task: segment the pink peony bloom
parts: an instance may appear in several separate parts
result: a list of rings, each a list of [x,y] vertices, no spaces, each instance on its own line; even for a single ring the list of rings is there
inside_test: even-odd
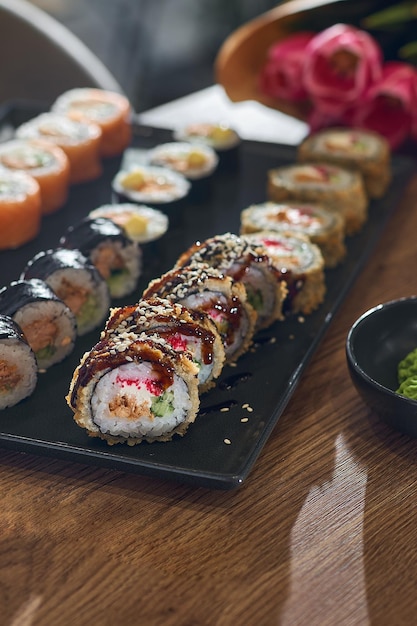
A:
[[[369,86],[380,78],[382,66],[383,55],[378,43],[366,32],[349,25],[337,24],[314,36],[306,47],[303,79],[304,85],[315,106],[323,113],[335,117],[341,117],[358,99],[362,98]]]
[[[349,117],[350,125],[373,130],[385,136],[394,150],[410,135],[417,104],[416,96],[417,92],[417,71],[412,66],[405,63],[392,61],[384,65],[381,78],[374,84],[370,86],[363,99],[355,108]]]
[[[269,51],[266,63],[262,70],[260,77],[260,88],[262,92],[269,96],[294,102],[306,99],[307,95],[301,80],[303,69],[303,65],[305,58],[305,49],[310,40],[313,38],[314,34],[309,32],[301,32],[289,36],[271,47]]]

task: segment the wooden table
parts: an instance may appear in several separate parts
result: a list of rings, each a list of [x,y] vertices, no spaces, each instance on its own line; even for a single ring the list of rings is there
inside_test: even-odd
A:
[[[0,593],[1,623],[8,626],[114,625],[175,626],[269,626],[414,625],[417,618],[417,559],[416,536],[417,456],[416,442],[387,428],[367,409],[352,386],[346,367],[344,345],[349,326],[362,312],[380,302],[416,293],[417,174],[408,185],[402,200],[366,266],[343,303],[302,378],[300,384],[242,488],[232,491],[216,491],[47,458],[2,450],[0,463],[1,577]]]

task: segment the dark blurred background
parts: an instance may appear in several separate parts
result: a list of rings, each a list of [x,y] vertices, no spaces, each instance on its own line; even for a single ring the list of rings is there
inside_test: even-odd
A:
[[[34,4],[63,24],[94,52],[115,77],[134,105],[137,112],[143,111],[213,84],[213,62],[224,39],[240,25],[277,5],[277,0],[30,0]]]

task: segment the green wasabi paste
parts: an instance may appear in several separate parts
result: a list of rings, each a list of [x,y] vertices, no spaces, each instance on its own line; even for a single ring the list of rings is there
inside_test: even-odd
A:
[[[399,394],[415,400],[417,400],[417,348],[416,348],[405,356],[398,365],[397,370],[397,374],[399,386],[396,392]]]

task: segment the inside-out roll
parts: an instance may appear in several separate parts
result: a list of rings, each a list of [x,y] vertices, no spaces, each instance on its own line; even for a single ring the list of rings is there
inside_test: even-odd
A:
[[[221,337],[213,320],[204,313],[188,309],[177,303],[171,303],[168,299],[156,298],[140,300],[137,304],[113,309],[105,327],[104,335],[117,335],[137,337],[140,333],[155,334],[163,338],[177,351],[186,352],[198,368],[198,376],[199,392],[203,393],[212,387],[222,370],[225,359],[225,352]]]
[[[151,282],[145,290],[142,297],[146,299],[155,296],[165,298],[173,302],[177,302],[190,309],[200,311],[208,315],[215,323],[223,342],[227,362],[232,362],[239,358],[251,345],[253,338],[257,316],[256,311],[248,301],[245,286],[219,270],[202,263],[192,263],[183,268],[174,268]]]
[[[108,444],[125,443],[133,445],[143,442],[170,441],[175,434],[184,435],[189,426],[196,418],[199,406],[198,383],[198,368],[184,353],[176,352],[163,338],[142,333],[135,339],[115,333],[104,337],[84,356],[74,372],[66,400],[73,411],[76,423],[87,431],[89,436],[104,439]]]

